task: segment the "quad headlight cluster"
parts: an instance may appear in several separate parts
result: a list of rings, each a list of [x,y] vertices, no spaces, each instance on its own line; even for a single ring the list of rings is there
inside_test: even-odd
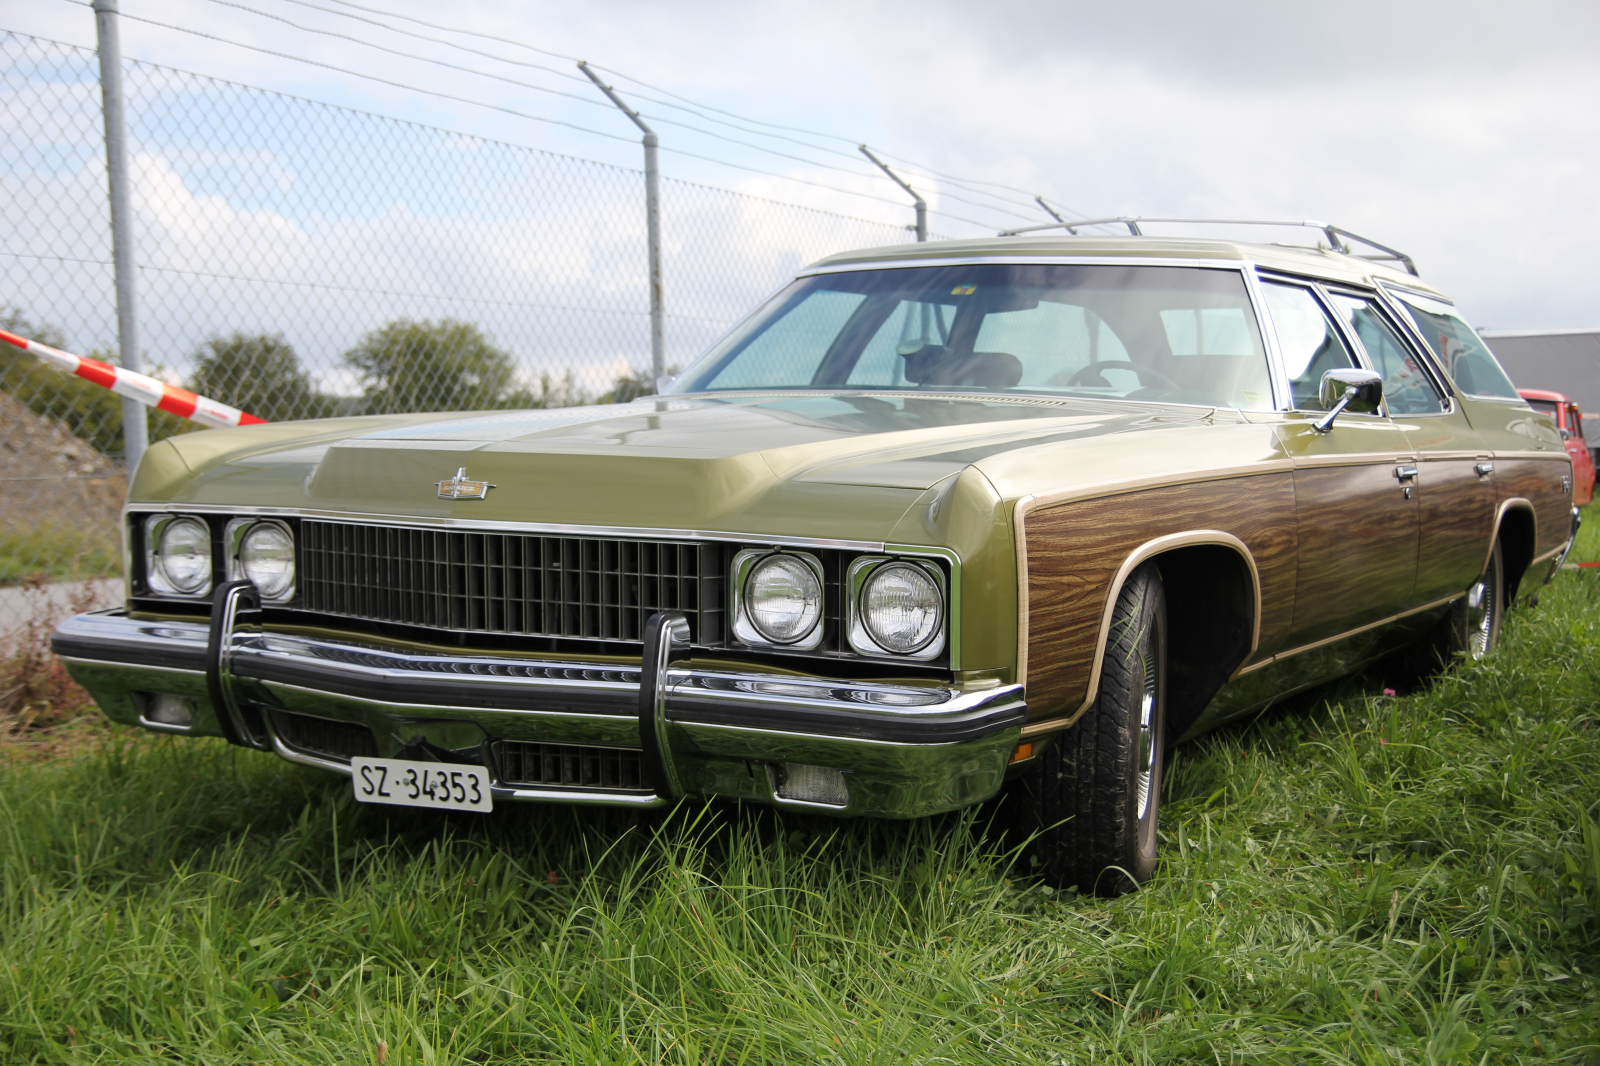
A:
[[[849,562],[842,577],[842,634],[850,649],[859,655],[924,660],[935,658],[945,649],[946,593],[944,573],[932,562],[889,556],[863,556]],[[734,636],[744,644],[802,651],[816,648],[824,641],[826,581],[823,563],[814,555],[798,551],[747,549],[737,554],[733,560]]]
[[[146,517],[144,531],[146,583],[155,595],[202,599],[212,591],[215,572],[213,528],[203,517],[165,514]],[[285,603],[294,597],[296,575],[294,536],[291,527],[275,519],[237,518],[228,521],[222,538],[228,580],[247,579],[254,583],[264,603]]]

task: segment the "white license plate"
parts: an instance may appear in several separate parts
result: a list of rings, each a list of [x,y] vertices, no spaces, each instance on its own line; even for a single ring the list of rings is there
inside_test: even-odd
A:
[[[351,758],[352,780],[355,799],[360,802],[489,812],[493,806],[488,771],[477,766],[363,757]]]

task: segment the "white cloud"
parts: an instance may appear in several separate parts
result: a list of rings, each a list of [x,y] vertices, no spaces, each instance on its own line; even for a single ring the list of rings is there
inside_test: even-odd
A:
[[[1343,4],[996,2],[754,4],[707,0],[670,5],[628,2],[506,4],[464,0],[444,12],[419,0],[387,0],[380,6],[581,55],[667,89],[745,114],[867,140],[935,168],[1038,191],[1085,212],[1322,217],[1406,250],[1482,324],[1531,327],[1600,324],[1600,304],[1586,276],[1598,215],[1594,201],[1600,68],[1593,63],[1600,9],[1589,3],[1500,4],[1357,0]],[[199,214],[169,230],[174,249],[225,263],[240,258],[281,221],[309,279],[379,288],[388,262],[429,292],[454,291],[643,310],[635,271],[642,232],[623,177],[610,214],[547,199],[553,219],[466,223],[401,196],[306,211],[315,191],[364,159],[362,145],[333,146],[322,171],[303,158],[257,159],[237,146],[208,145],[216,160],[186,156],[173,165]],[[636,131],[615,112],[382,55],[199,0],[123,0],[123,10],[402,81],[595,127],[630,139],[611,142],[126,21],[126,53],[177,66],[637,168]],[[779,232],[760,211],[722,228],[723,244],[683,243],[685,208],[709,234],[716,229],[695,196],[684,190],[668,212],[668,297],[681,345],[710,335],[701,318],[732,318],[786,270],[844,237],[826,225]],[[667,174],[903,227],[911,218],[901,194],[854,156],[852,140],[822,142],[845,157],[802,152],[868,176],[852,176],[752,152],[660,123]],[[0,0],[0,24],[92,43],[87,10]],[[470,64],[476,59],[274,0],[253,0],[262,9]],[[729,169],[671,153],[674,147],[884,197],[893,205]],[[354,296],[319,304],[286,290],[257,309],[330,322]],[[643,351],[639,325],[586,329],[596,358]],[[482,171],[450,193],[493,197],[514,175]],[[542,72],[501,66],[503,72],[582,95],[588,89]],[[539,343],[565,349],[579,333],[543,318]],[[956,189],[929,189],[936,208],[970,216]],[[505,315],[503,342],[531,344],[533,328]],[[476,46],[566,69],[566,63],[474,40]],[[222,171],[262,167],[260,180],[227,184]],[[219,284],[209,298],[243,308],[251,301]],[[935,215],[933,229],[961,236],[977,230]],[[463,141],[448,150],[493,156],[480,141]],[[554,253],[550,240],[577,241],[582,254]],[[205,197],[218,195],[233,214],[217,214]],[[339,350],[332,330],[317,351]]]

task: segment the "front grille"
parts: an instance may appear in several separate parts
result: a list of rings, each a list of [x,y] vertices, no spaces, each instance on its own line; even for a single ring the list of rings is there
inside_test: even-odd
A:
[[[724,592],[720,549],[710,544],[396,527],[305,520],[300,526],[299,607],[319,613],[457,631],[628,641],[641,641],[645,621],[657,610],[680,610],[687,616],[694,644],[718,646],[723,640]]]
[[[306,753],[347,761],[356,756],[376,757],[378,753],[374,735],[368,727],[353,723],[281,711],[273,713],[273,723],[279,738],[288,747]]]
[[[490,745],[501,783],[506,785],[553,786],[637,791],[645,789],[642,773],[642,752],[636,749],[500,740]]]

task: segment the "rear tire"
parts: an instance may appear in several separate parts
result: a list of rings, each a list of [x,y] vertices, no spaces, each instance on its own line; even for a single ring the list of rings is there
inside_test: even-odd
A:
[[[1016,798],[1023,828],[1034,834],[1033,847],[1046,883],[1111,897],[1130,891],[1154,875],[1157,858],[1157,831],[1164,752],[1166,665],[1166,604],[1160,574],[1152,563],[1136,569],[1120,590],[1113,614],[1096,699],[1084,715],[1041,754],[1038,770],[1019,781]]]
[[[1448,666],[1459,655],[1474,661],[1486,658],[1498,645],[1506,604],[1506,582],[1501,541],[1496,537],[1485,571],[1464,596],[1453,602],[1430,639],[1418,648],[1415,657],[1422,673],[1431,673]]]

